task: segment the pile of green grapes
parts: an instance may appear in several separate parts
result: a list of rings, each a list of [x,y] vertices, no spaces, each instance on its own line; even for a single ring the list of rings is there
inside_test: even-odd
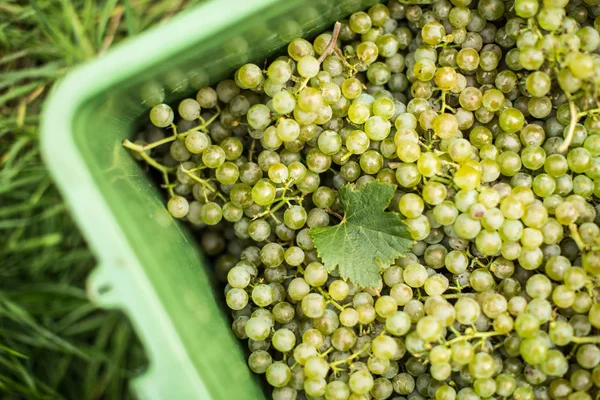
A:
[[[225,284],[225,297],[232,316],[232,330],[249,348],[248,367],[266,378],[275,400],[312,399],[342,400],[395,399],[475,400],[485,398],[592,400],[600,394],[600,294],[600,119],[600,55],[600,2],[596,0],[438,0],[424,4],[393,0],[354,14],[310,41],[300,38],[289,43],[286,53],[262,67],[254,64],[241,65],[233,78],[199,90],[195,98],[184,99],[174,110],[167,104],[154,105],[149,114],[152,125],[124,145],[140,160],[157,170],[169,195],[168,211],[200,232],[201,248],[215,259],[215,272]],[[346,184],[360,188],[374,180],[397,186],[389,211],[401,214],[415,242],[410,253],[383,267],[378,287],[361,287],[324,266],[310,234],[311,228],[338,224],[345,213],[337,191]]]

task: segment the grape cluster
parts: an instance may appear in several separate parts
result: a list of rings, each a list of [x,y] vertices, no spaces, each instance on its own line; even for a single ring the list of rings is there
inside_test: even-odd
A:
[[[287,53],[271,61],[264,69],[254,64],[241,65],[232,79],[199,90],[196,96],[179,102],[176,112],[166,104],[155,105],[149,113],[151,124],[133,142],[124,141],[135,157],[157,170],[169,195],[167,210],[200,232],[200,247],[215,259],[216,274],[225,284],[225,299],[233,317],[232,330],[239,339],[247,340],[249,369],[266,377],[275,400],[310,399],[344,400],[393,399],[473,400],[483,398],[595,400],[600,386],[600,308],[598,290],[600,282],[600,127],[598,103],[600,96],[600,3],[596,0],[437,0],[428,4],[391,0],[350,16],[310,42],[299,37],[288,44]],[[411,251],[391,265],[383,265],[378,287],[360,287],[324,267],[309,232],[311,228],[336,225],[345,213],[337,192],[345,184],[361,186],[376,180],[398,187],[389,210],[400,213],[416,242]]]

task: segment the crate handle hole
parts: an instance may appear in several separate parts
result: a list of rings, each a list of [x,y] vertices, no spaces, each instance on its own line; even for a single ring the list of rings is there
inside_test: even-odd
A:
[[[102,296],[106,295],[107,294],[111,291],[112,291],[112,285],[109,283],[104,283],[100,285],[99,285],[97,289],[97,293]]]

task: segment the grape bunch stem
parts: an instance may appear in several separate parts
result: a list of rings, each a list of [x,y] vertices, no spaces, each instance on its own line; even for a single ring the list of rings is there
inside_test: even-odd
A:
[[[226,202],[227,200],[223,195],[214,188],[205,180],[194,174],[192,170],[187,170],[182,166],[181,165],[181,170],[187,175],[194,180],[198,182],[204,186],[205,188],[214,193]]]
[[[327,46],[323,52],[317,60],[320,66],[327,56],[328,56],[337,49],[336,45],[337,41],[340,31],[341,27],[341,23],[339,21],[335,23],[333,31],[332,36]],[[300,93],[306,86],[311,78],[305,78],[298,89],[296,93]],[[335,53],[340,55],[339,50]],[[341,57],[345,62],[345,57]]]
[[[360,350],[354,353],[348,357],[347,358],[335,361],[329,364],[330,368],[335,371],[339,369],[335,368],[339,365],[346,363],[355,359],[359,357],[366,351],[367,351],[371,344],[369,343],[368,343]]]
[[[453,344],[474,339],[483,339],[496,336],[503,336],[506,334],[493,331],[491,332],[475,332],[470,334],[459,336],[444,343],[445,346],[450,346]]]
[[[577,113],[575,105],[569,95],[568,100],[569,108],[571,117],[569,127],[565,139],[558,149],[559,152],[565,152],[569,147],[573,139],[578,119],[578,116],[582,113]],[[583,114],[587,116],[587,112]]]
[[[126,139],[123,142],[123,146],[129,149],[137,152],[142,154],[147,151],[159,146],[173,141],[178,139],[182,139],[186,137],[190,134],[199,131],[206,131],[206,128],[220,115],[221,111],[217,105],[217,110],[213,116],[209,120],[205,121],[202,117],[197,118],[201,121],[201,124],[194,127],[182,133],[178,133],[176,125],[170,124],[173,131],[173,135],[151,143],[142,146],[134,143]],[[146,161],[148,160],[144,158]]]

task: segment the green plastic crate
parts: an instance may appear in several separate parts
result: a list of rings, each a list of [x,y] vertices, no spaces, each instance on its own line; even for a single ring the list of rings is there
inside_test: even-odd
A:
[[[190,399],[237,400],[269,398],[260,382],[247,368],[243,346],[230,331],[230,319],[221,306],[222,290],[214,281],[211,266],[204,263],[196,245],[184,227],[170,217],[165,208],[164,196],[149,179],[142,167],[121,145],[122,141],[135,135],[150,106],[160,101],[171,102],[191,94],[201,87],[218,82],[242,64],[251,61],[262,63],[266,57],[282,50],[287,42],[298,36],[311,37],[350,13],[373,4],[378,1],[342,0],[214,0],[203,4],[136,38],[125,42],[106,54],[72,72],[56,87],[45,105],[42,123],[42,146],[46,162],[95,255],[98,265],[88,280],[88,294],[101,307],[122,309],[131,319],[146,349],[150,362],[148,372],[133,381],[133,390],[142,399]]]

